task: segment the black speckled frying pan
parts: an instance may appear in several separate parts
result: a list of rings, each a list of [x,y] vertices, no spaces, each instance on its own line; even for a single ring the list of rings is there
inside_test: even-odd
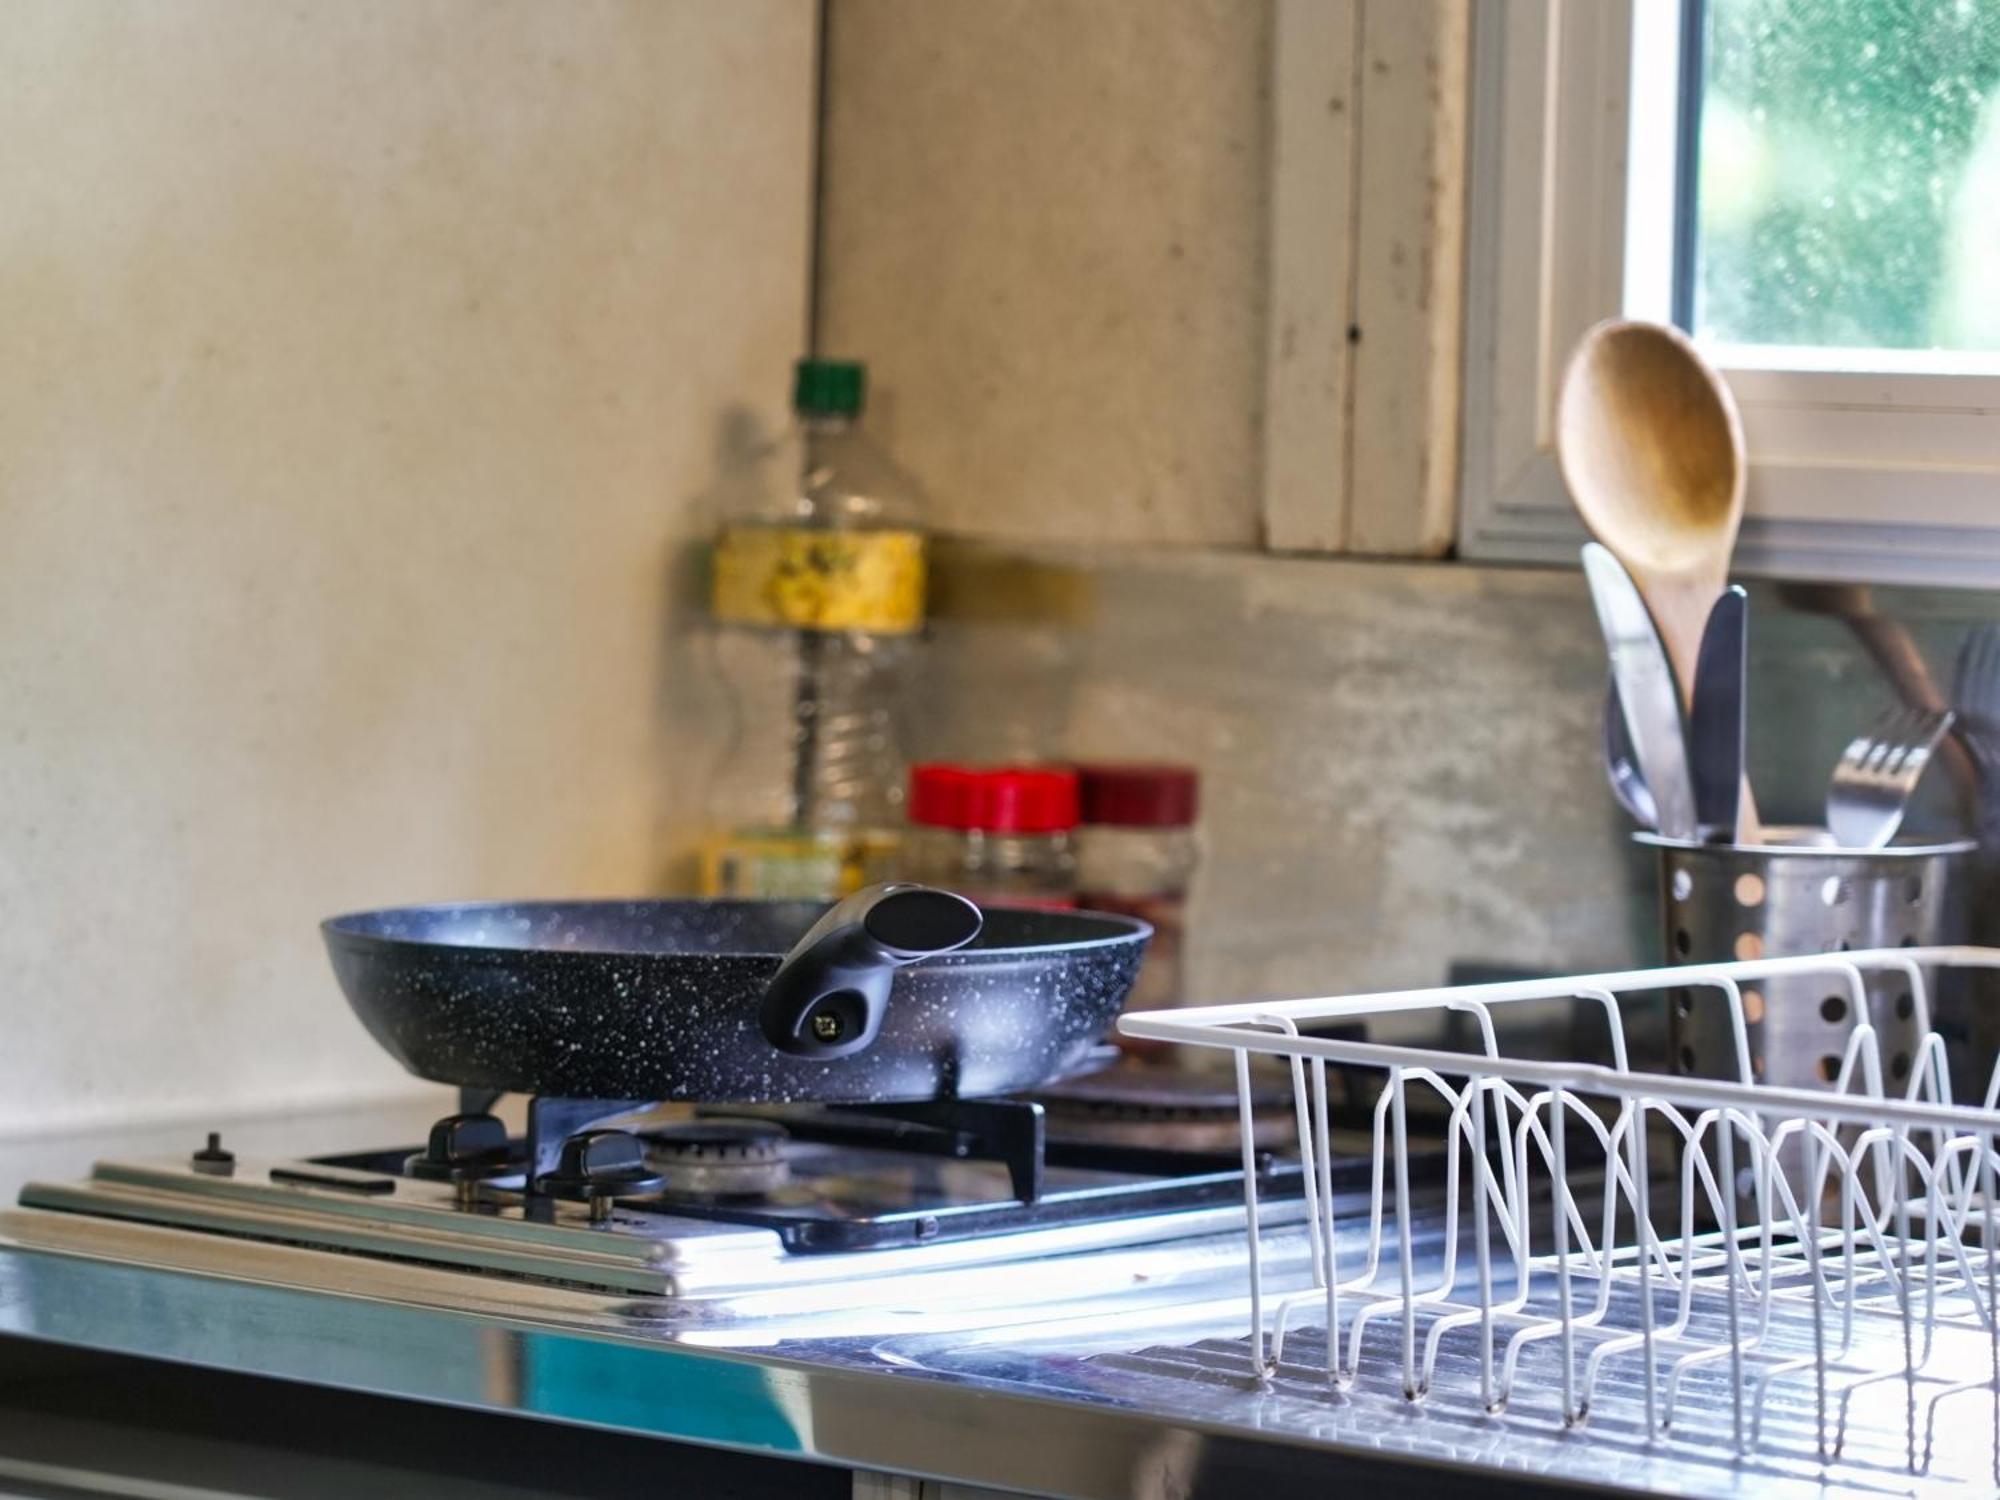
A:
[[[519,903],[400,908],[335,917],[321,927],[341,987],[369,1033],[414,1074],[447,1084],[570,1097],[727,1102],[890,1102],[1020,1091],[1075,1069],[1107,1030],[1129,989],[1151,929],[1137,919],[1085,913],[996,909],[984,914],[960,897],[918,886],[875,886],[828,910],[813,904],[713,901]]]

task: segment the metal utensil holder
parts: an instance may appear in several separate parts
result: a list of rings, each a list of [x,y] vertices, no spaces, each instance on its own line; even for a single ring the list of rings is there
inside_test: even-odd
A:
[[[1961,876],[1976,845],[1970,841],[1911,843],[1870,851],[1838,848],[1822,829],[1772,828],[1761,846],[1703,845],[1640,834],[1640,841],[1658,849],[1662,916],[1669,963],[1700,964],[1942,945],[1962,940]],[[1858,1026],[1872,1026],[1886,1074],[1881,1083],[1890,1093],[1902,1090],[1922,1039],[1908,983],[1892,968],[1868,976],[1866,1014],[1858,1012],[1842,988],[1817,975],[1775,976],[1744,991],[1741,1029],[1730,1008],[1692,987],[1668,992],[1669,1069],[1682,1075],[1803,1088],[1834,1086]]]

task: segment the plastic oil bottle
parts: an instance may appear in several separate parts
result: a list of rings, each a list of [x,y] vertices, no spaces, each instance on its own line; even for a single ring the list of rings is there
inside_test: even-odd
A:
[[[786,773],[767,789],[759,822],[711,836],[702,851],[703,893],[712,896],[830,899],[855,888],[890,860],[899,833],[905,792],[904,701],[924,621],[926,545],[918,489],[860,430],[867,373],[857,362],[807,359],[797,365],[794,391],[796,468],[722,520],[714,551],[711,601],[724,661],[750,735],[782,738]]]

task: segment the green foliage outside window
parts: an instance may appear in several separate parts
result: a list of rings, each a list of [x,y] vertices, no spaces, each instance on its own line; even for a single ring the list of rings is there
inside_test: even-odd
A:
[[[2000,350],[2000,0],[1710,0],[1700,160],[1695,326],[1701,335],[1730,343]]]

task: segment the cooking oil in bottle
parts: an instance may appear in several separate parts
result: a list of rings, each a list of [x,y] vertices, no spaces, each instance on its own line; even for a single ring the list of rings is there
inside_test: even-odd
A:
[[[791,481],[724,518],[715,543],[711,595],[718,651],[738,706],[739,737],[746,752],[781,741],[784,774],[772,777],[757,822],[713,835],[703,849],[702,888],[710,896],[831,899],[861,884],[892,852],[902,821],[905,773],[903,726],[908,681],[924,622],[926,543],[918,488],[860,429],[867,375],[859,362],[808,359],[796,369]]]

